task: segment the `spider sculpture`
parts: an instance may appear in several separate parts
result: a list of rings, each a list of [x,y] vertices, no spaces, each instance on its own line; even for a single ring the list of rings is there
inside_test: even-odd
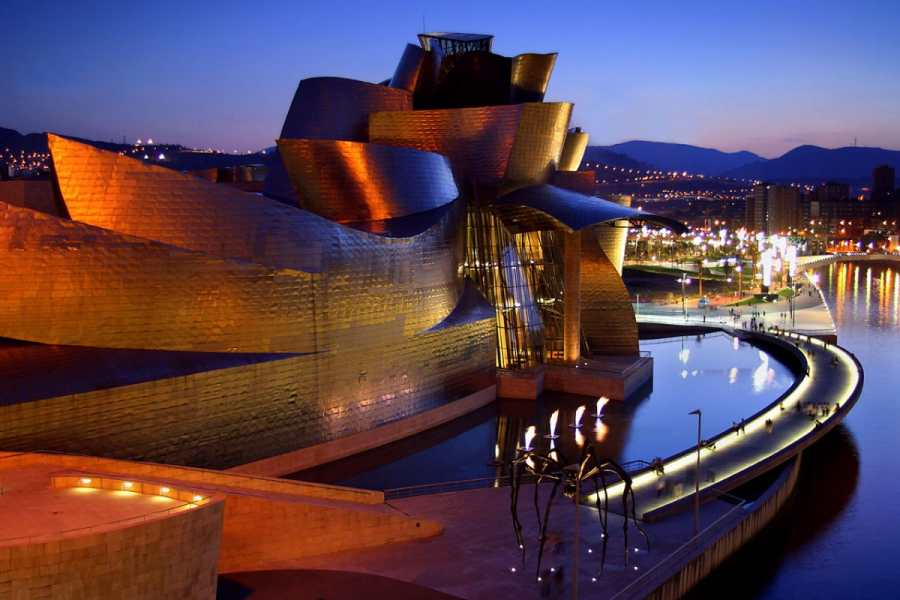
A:
[[[559,450],[552,448],[546,452],[530,449],[518,449],[516,458],[511,461],[511,511],[516,540],[522,552],[523,566],[525,561],[525,547],[518,512],[518,502],[523,478],[534,480],[534,491],[533,502],[539,530],[539,541],[536,575],[540,577],[551,507],[561,486],[564,495],[579,504],[583,482],[590,480],[593,485],[602,534],[601,572],[604,568],[607,553],[609,500],[608,489],[608,475],[623,482],[624,487],[621,495],[625,557],[626,565],[628,560],[629,520],[644,539],[649,552],[649,539],[637,521],[632,479],[628,472],[614,461],[598,458],[594,445],[588,444],[582,449],[579,463],[570,463],[564,460]],[[539,485],[546,482],[553,485],[542,514],[539,504]]]

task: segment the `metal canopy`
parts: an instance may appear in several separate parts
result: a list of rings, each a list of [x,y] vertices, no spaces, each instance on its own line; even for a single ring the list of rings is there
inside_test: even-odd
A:
[[[601,198],[589,196],[580,193],[550,185],[543,184],[519,189],[502,196],[495,201],[492,207],[510,229],[518,231],[556,230],[577,231],[593,225],[621,220],[650,222],[672,230],[677,233],[686,232],[686,227],[678,221],[620,205]]]

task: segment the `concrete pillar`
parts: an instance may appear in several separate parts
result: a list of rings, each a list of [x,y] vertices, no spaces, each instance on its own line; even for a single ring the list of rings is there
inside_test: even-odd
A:
[[[564,322],[563,326],[564,344],[564,359],[566,363],[573,364],[580,358],[581,346],[581,232],[564,233],[564,246],[563,250],[564,264]]]

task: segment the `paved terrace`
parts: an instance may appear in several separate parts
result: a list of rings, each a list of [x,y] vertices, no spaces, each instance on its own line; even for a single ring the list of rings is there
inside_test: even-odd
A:
[[[801,288],[800,292],[794,302],[794,318],[789,318],[790,304],[786,299],[770,303],[729,307],[719,307],[715,310],[686,306],[683,311],[680,302],[676,305],[661,305],[650,303],[643,303],[635,306],[636,317],[639,323],[655,323],[673,325],[699,325],[726,326],[730,328],[738,328],[754,319],[765,328],[772,327],[794,331],[806,335],[827,336],[832,337],[836,335],[836,329],[831,313],[819,289],[808,280]]]
[[[581,534],[579,566],[580,597],[640,598],[729,531],[754,532],[743,524],[751,513],[765,502],[770,518],[792,489],[801,451],[841,421],[858,397],[863,381],[862,370],[851,354],[832,344],[794,335],[780,337],[748,332],[735,333],[793,356],[799,374],[796,382],[779,400],[745,420],[741,432],[719,432],[701,452],[701,535],[694,537],[692,511],[696,449],[689,449],[665,460],[663,477],[649,469],[633,476],[638,512],[652,544],[649,552],[633,526],[630,530],[627,555],[624,550],[621,516],[610,514],[610,535],[605,572],[599,573],[600,531],[596,510],[583,506],[577,511]],[[551,516],[551,536],[543,568],[567,571],[559,581],[545,572],[544,581],[536,582],[536,527],[531,487],[522,489],[519,508],[527,547],[525,563],[516,550],[510,519],[509,489],[494,488],[414,497],[390,502],[399,512],[443,523],[446,533],[430,540],[284,562],[276,567],[286,569],[325,569],[364,572],[411,582],[465,598],[541,597],[542,586],[552,586],[551,595],[571,595],[572,544],[577,512],[569,500],[559,500]],[[723,495],[723,490],[732,489],[782,464],[786,465],[761,498],[747,504]],[[622,484],[610,487],[611,506],[616,507]],[[543,502],[550,490],[545,484],[539,492]]]
[[[23,466],[0,459],[0,483],[2,490],[0,497],[0,547],[25,543],[44,538],[57,539],[71,535],[84,535],[96,529],[105,529],[129,525],[144,519],[164,516],[180,509],[190,509],[194,504],[177,498],[92,487],[87,485],[56,487],[51,485],[51,478],[61,472],[59,467],[51,464]]]

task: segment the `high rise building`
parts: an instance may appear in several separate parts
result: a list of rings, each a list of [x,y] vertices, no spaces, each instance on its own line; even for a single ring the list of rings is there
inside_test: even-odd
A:
[[[801,215],[800,189],[794,186],[786,185],[770,185],[767,190],[767,233],[787,233],[790,229],[799,227]]]
[[[850,200],[850,188],[849,184],[839,182],[829,181],[822,185],[815,188],[813,193],[815,201],[822,203],[829,202],[838,202]]]
[[[745,226],[752,231],[761,232],[766,232],[767,216],[768,190],[769,184],[761,183],[753,186],[750,194],[747,198],[745,208]]]
[[[872,186],[871,197],[874,202],[888,200],[892,197],[896,183],[896,176],[895,169],[889,165],[883,164],[874,168],[872,174]]]

